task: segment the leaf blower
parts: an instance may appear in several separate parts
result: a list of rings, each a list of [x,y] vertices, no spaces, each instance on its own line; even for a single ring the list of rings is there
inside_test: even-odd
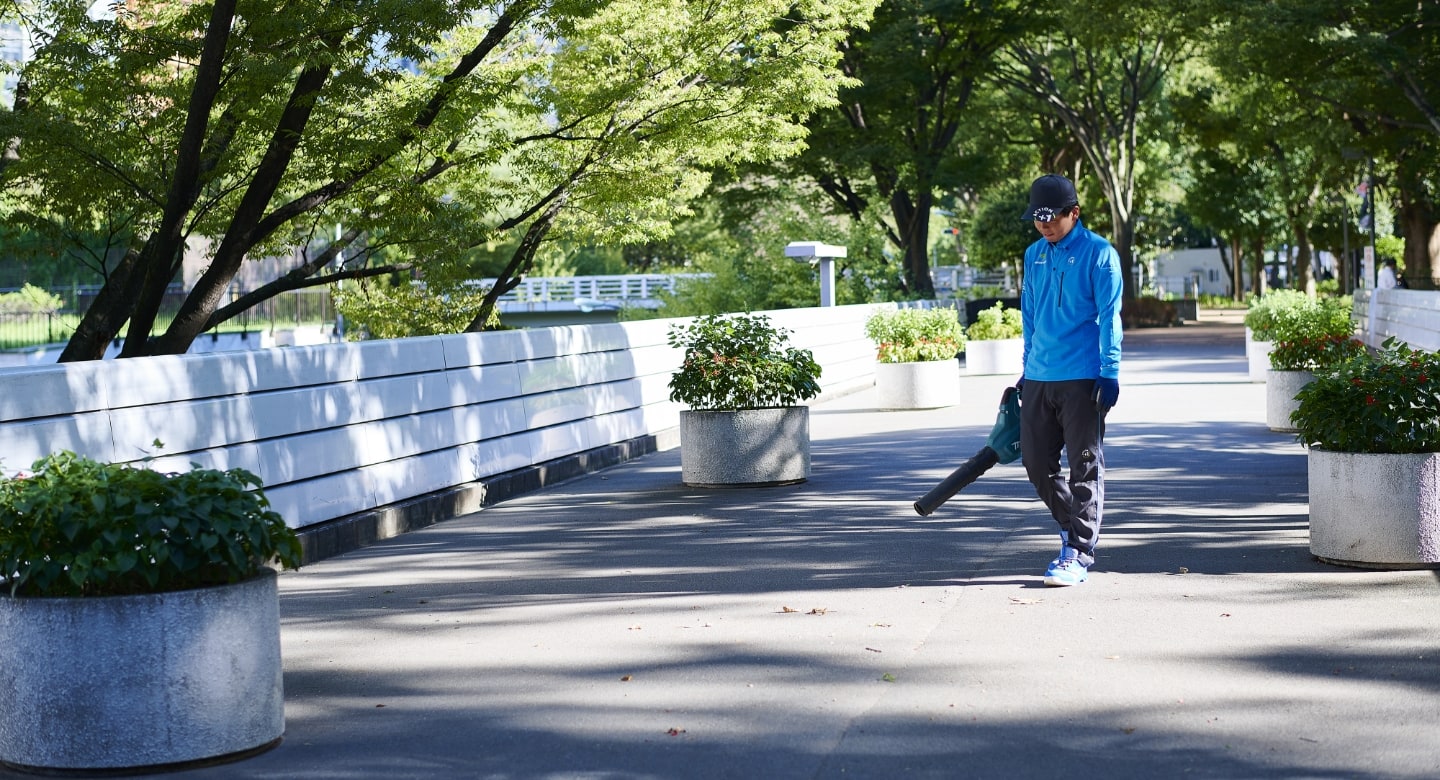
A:
[[[990,433],[985,446],[926,494],[912,505],[920,516],[928,516],[952,497],[998,463],[1007,464],[1016,460],[1020,455],[1020,434],[1021,424],[1019,391],[1014,387],[1008,387],[1003,391],[996,422]]]

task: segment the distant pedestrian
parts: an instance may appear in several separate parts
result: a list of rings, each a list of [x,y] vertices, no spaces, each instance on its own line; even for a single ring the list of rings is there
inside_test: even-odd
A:
[[[1022,460],[1029,478],[1060,528],[1061,552],[1047,567],[1043,578],[1046,585],[1069,586],[1085,582],[1094,558],[1103,515],[1105,417],[1118,400],[1122,332],[1120,315],[1123,284],[1118,255],[1108,241],[1083,227],[1075,186],[1063,176],[1051,174],[1034,180],[1025,214],[1042,237],[1026,250],[1021,301],[1024,351],[1023,374],[1020,380]],[[1062,449],[1069,466],[1068,479],[1061,474]]]
[[[1392,289],[1397,287],[1398,279],[1396,268],[1396,261],[1387,257],[1378,273],[1377,289]]]

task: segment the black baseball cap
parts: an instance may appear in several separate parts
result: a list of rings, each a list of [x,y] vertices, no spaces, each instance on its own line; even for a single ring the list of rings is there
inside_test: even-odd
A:
[[[1047,174],[1036,179],[1031,186],[1028,207],[1022,215],[1022,220],[1046,222],[1052,221],[1061,212],[1078,205],[1078,197],[1073,183],[1065,177],[1057,174]]]

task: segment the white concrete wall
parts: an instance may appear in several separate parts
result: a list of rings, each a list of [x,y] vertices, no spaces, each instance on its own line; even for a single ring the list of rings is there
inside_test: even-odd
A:
[[[1440,352],[1440,292],[1400,289],[1385,289],[1370,291],[1357,291],[1353,298],[1353,318],[1357,323],[1359,338],[1369,346],[1378,348],[1385,340],[1393,336],[1415,348]]]
[[[272,503],[292,527],[304,527],[596,448],[676,428],[680,407],[668,400],[668,382],[681,357],[665,340],[672,320],[579,326],[28,367],[0,372],[0,471],[12,475],[47,453],[67,449],[115,463],[153,457],[155,468],[182,470],[192,463],[219,468],[243,467],[259,475]],[[821,385],[827,397],[873,384],[875,347],[863,336],[863,321],[878,305],[767,311],[776,324],[793,330],[792,344],[812,350],[823,367]]]

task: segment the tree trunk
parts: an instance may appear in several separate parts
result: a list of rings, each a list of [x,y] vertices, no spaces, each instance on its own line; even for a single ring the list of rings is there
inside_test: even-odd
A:
[[[236,8],[236,0],[218,0],[213,5],[186,113],[186,123],[178,145],[175,165],[166,195],[160,223],[141,256],[140,270],[143,283],[133,309],[126,341],[120,356],[125,357],[148,354],[148,341],[167,288],[181,268],[185,242],[184,225],[200,194],[199,177],[202,165],[202,155],[212,112],[221,84],[225,54]]]
[[[1216,246],[1219,255],[1223,273],[1227,283],[1232,277],[1231,269],[1232,265],[1230,258],[1229,248],[1226,242],[1220,241]]]
[[[904,271],[910,292],[923,298],[934,298],[934,287],[930,272],[928,239],[930,210],[934,198],[927,186],[921,185],[916,188],[913,202],[909,193],[897,189],[891,198],[892,210],[899,233],[904,243],[901,247],[904,257]]]
[[[1250,264],[1251,278],[1251,291],[1257,296],[1263,295],[1267,289],[1267,280],[1265,272],[1265,258],[1264,239],[1259,237],[1251,239],[1251,251],[1252,259]]]
[[[552,201],[546,210],[537,217],[527,230],[503,272],[499,275],[494,286],[484,297],[480,308],[464,332],[482,332],[498,304],[498,298],[515,287],[532,266],[535,254],[568,199],[568,193],[562,193]]]
[[[1436,258],[1440,255],[1440,224],[1436,218],[1437,209],[1423,193],[1417,194],[1402,186],[1400,190],[1402,204],[1399,215],[1404,235],[1404,278],[1412,289],[1437,290],[1437,279],[1434,271]]]
[[[108,278],[87,310],[58,358],[59,363],[102,359],[109,344],[129,317],[140,288],[141,275],[135,270],[144,251],[144,247],[128,252]]]
[[[1135,300],[1138,295],[1136,275],[1134,271],[1134,224],[1128,219],[1121,219],[1116,209],[1112,206],[1113,231],[1111,241],[1119,256],[1123,285],[1123,300],[1127,302]]]
[[[1230,269],[1230,278],[1232,286],[1232,299],[1237,302],[1245,300],[1244,267],[1243,244],[1238,234],[1231,237],[1232,265]]]
[[[113,275],[62,354],[61,361],[98,359],[126,319],[134,318],[122,357],[184,353],[215,317],[225,291],[251,249],[290,222],[350,192],[388,160],[410,148],[455,96],[454,83],[466,77],[508,38],[518,23],[535,10],[534,0],[518,0],[496,18],[486,36],[464,55],[420,108],[410,124],[397,130],[392,148],[359,161],[346,174],[267,211],[303,137],[318,94],[329,79],[333,64],[322,56],[299,72],[264,154],[253,172],[208,268],[190,292],[171,326],[158,338],[149,338],[155,315],[154,306],[177,269],[182,243],[172,249],[166,241],[174,233],[163,226],[147,242],[148,253],[117,281]],[[189,166],[198,150],[202,169],[211,152],[218,154],[234,128],[221,121],[221,129],[212,134],[212,146],[181,147],[176,166]],[[203,53],[189,110],[210,115],[202,89],[209,73]],[[191,177],[176,174],[164,210],[167,220],[171,210],[188,215],[193,209],[193,197],[187,205],[173,200]],[[337,29],[322,33],[319,50],[333,49],[351,30]],[[236,0],[222,0],[212,12],[212,20],[230,14]],[[186,142],[193,140],[190,130],[193,123],[203,141],[204,122],[192,114],[187,121]],[[207,31],[205,52],[224,49],[224,42]],[[141,312],[136,305],[142,296],[147,308]]]
[[[1303,220],[1295,224],[1296,252],[1294,265],[1295,279],[1295,288],[1303,291],[1313,297],[1316,293],[1316,286],[1312,266],[1313,249],[1310,241],[1308,229],[1309,225]]]

